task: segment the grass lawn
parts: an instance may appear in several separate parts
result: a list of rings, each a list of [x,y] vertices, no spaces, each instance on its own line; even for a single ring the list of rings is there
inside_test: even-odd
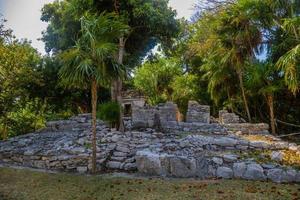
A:
[[[189,180],[180,180],[176,179],[168,180],[145,178],[146,179],[130,178],[120,178],[105,176],[91,176],[68,174],[52,174],[41,172],[35,172],[27,170],[0,168],[0,199],[24,200],[74,200],[78,199],[83,200],[115,200],[119,199],[128,200],[166,200],[189,199],[200,200],[198,199],[209,200],[220,199],[225,200],[240,199],[245,200],[264,199],[268,200],[279,199],[300,199],[300,184],[278,184],[266,182],[259,182],[235,180],[209,180],[205,181]]]

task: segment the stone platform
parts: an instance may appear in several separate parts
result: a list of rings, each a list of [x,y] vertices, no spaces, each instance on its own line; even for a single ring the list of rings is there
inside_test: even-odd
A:
[[[247,129],[247,133],[241,129],[228,130],[224,125],[218,124],[210,131],[200,131],[208,129],[203,124],[191,132],[177,130],[164,133],[148,128],[141,131],[128,131],[124,133],[109,129],[102,121],[97,122],[97,168],[99,172],[112,171],[137,171],[142,174],[172,177],[219,178],[239,178],[255,180],[269,180],[277,182],[300,182],[300,173],[295,165],[290,166],[282,162],[284,151],[291,151],[300,156],[300,147],[294,144],[283,141],[266,133],[257,137],[257,133],[251,134],[251,130]],[[0,141],[0,164],[11,166],[21,166],[44,169],[85,173],[89,172],[91,168],[91,146],[90,115],[84,114],[65,120],[47,123],[47,127],[40,132],[12,138],[6,141]],[[257,125],[250,125],[257,129]]]

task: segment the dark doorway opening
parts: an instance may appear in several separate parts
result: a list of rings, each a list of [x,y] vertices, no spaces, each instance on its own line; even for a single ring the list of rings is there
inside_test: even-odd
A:
[[[125,104],[124,107],[124,116],[127,117],[131,117],[132,112],[131,105],[132,104]]]

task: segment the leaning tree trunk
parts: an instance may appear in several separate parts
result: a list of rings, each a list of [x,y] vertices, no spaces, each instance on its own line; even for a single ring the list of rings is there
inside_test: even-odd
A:
[[[241,69],[240,68],[237,72],[239,80],[240,87],[242,94],[242,96],[245,108],[249,122],[251,122],[251,118],[249,109],[247,99],[245,93],[243,79],[243,73]]]
[[[92,80],[91,90],[92,98],[91,102],[92,106],[92,173],[96,173],[96,154],[97,150],[96,143],[96,121],[97,103],[97,83],[95,79]]]
[[[272,134],[274,134],[275,136],[276,132],[275,118],[274,113],[274,99],[272,94],[269,94],[265,97],[267,97],[267,102],[269,107],[270,121]]]

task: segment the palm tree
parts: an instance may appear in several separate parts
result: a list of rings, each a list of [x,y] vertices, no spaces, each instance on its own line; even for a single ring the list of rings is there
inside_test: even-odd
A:
[[[285,81],[290,91],[295,95],[298,91],[300,87],[299,85],[300,80],[299,75],[300,67],[300,17],[298,16],[294,16],[296,17],[288,18],[284,19],[284,24],[283,22],[282,29],[287,33],[288,37],[287,40],[292,40],[292,41],[289,45],[288,51],[283,55],[280,57],[276,64],[278,68],[284,72],[284,75]]]
[[[275,120],[274,103],[274,96],[282,87],[282,80],[280,76],[280,73],[277,71],[272,63],[256,63],[249,67],[247,68],[246,73],[245,80],[246,78],[246,85],[249,89],[253,91],[252,93],[254,94],[263,95],[266,100],[267,104],[269,108],[270,122],[272,134],[276,134],[276,124]]]
[[[104,85],[108,83],[115,77],[120,76],[121,66],[115,63],[115,56],[118,48],[115,40],[127,30],[127,26],[117,20],[113,14],[102,13],[99,16],[87,14],[81,18],[81,35],[74,47],[66,51],[61,55],[64,65],[60,70],[59,74],[63,84],[69,87],[82,87],[86,88],[90,87],[92,96],[91,102],[92,106],[92,173],[96,173],[96,119],[97,97],[98,85],[100,84]]]
[[[217,106],[221,100],[225,97],[228,101],[225,101],[226,105],[232,112],[234,111],[233,100],[233,96],[232,94],[236,92],[235,82],[238,80],[234,71],[230,66],[221,64],[220,62],[221,58],[218,57],[218,53],[213,55],[209,56],[205,63],[201,66],[203,71],[205,72],[202,76],[203,79],[208,81],[208,91],[210,94],[212,99]]]
[[[231,5],[229,8],[224,10],[220,15],[220,26],[218,26],[217,31],[221,45],[227,50],[225,54],[223,53],[222,63],[226,65],[231,65],[235,70],[238,76],[239,84],[245,108],[247,115],[249,121],[251,121],[251,117],[249,109],[243,80],[246,63],[252,60],[254,56],[254,52],[260,50],[260,45],[262,41],[262,37],[260,27],[256,24],[252,20],[248,7],[244,4],[243,0],[239,0],[236,4]]]

